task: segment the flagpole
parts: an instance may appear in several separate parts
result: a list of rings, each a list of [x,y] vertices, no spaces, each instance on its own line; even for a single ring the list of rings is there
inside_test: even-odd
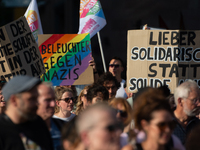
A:
[[[97,32],[98,39],[100,47],[101,55],[104,69],[104,72],[107,72],[106,67],[104,56],[104,55],[101,42],[100,34],[101,33]]]

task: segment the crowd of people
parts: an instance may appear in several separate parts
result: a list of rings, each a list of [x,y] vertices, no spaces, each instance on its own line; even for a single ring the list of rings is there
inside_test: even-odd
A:
[[[99,76],[95,66],[94,60],[90,61],[90,65],[94,68],[95,82],[91,85],[86,85],[78,95],[74,86],[60,86],[54,87],[48,82],[42,82],[39,78],[22,75],[15,76],[11,80],[7,82],[2,79],[0,85],[0,150],[94,150],[188,150],[196,150],[200,149],[200,145],[198,141],[200,129],[200,122],[199,118],[200,110],[200,93],[197,83],[191,80],[188,80],[179,85],[172,94],[167,86],[156,88],[148,87],[139,89],[137,93],[127,93],[125,81],[120,77],[124,69],[122,60],[117,57],[113,57],[109,64],[109,71]]]

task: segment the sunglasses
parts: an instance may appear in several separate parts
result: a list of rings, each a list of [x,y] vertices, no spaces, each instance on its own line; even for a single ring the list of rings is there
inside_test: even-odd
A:
[[[120,65],[118,64],[109,64],[109,67],[114,68],[112,67],[119,68]]]
[[[174,121],[169,121],[171,122],[161,122],[157,124],[157,127],[162,131],[163,131],[168,127],[171,129],[169,130],[173,130],[175,128],[176,124]]]
[[[87,97],[87,94],[83,94],[82,96]]]
[[[105,127],[106,130],[110,132],[116,131],[118,129],[122,129],[122,124],[118,123],[114,123],[116,124],[111,124]]]
[[[76,97],[70,97],[72,98],[68,97],[70,98],[59,99],[62,100],[63,100],[67,103],[71,102],[69,101],[72,100],[74,104],[75,102],[76,104]]]
[[[128,117],[127,116],[127,112],[125,111],[120,110],[116,109],[116,112],[121,114],[119,115],[124,118]]]

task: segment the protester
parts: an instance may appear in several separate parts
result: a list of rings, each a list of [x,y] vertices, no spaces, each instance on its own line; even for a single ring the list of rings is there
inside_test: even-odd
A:
[[[4,100],[4,98],[2,94],[2,89],[6,82],[5,80],[1,79],[0,82],[0,114],[1,114],[5,112],[5,107],[6,109],[5,104],[6,104]]]
[[[69,121],[73,119],[76,115],[70,112],[73,110],[74,104],[76,102],[76,98],[74,97],[73,92],[70,88],[61,87],[56,89],[55,88],[56,98],[56,102],[55,113],[53,117],[53,118],[57,118],[65,121]]]
[[[132,118],[132,114],[131,116],[132,111],[131,107],[127,101],[126,99],[122,98],[115,98],[111,100],[109,104],[112,107],[116,110],[117,114],[116,116],[119,121],[123,123],[123,132],[120,136],[120,143],[121,147],[122,147],[128,144],[128,134],[130,130],[130,126]]]
[[[157,89],[149,88],[151,89],[147,89],[141,94],[136,98],[135,103],[137,103],[137,107],[134,111],[133,115],[135,124],[135,128],[146,133],[145,136],[144,140],[140,143],[133,139],[131,144],[128,145],[123,148],[123,150],[131,150],[140,149],[151,150],[149,149],[156,150],[160,150],[164,149],[169,150],[173,148],[173,144],[169,143],[170,141],[172,132],[174,127],[173,114],[171,110],[170,106],[167,100],[160,94],[159,93],[158,89]]]
[[[167,97],[167,101],[168,100],[172,110],[174,111],[176,108],[175,100],[174,99],[174,95],[172,93],[171,95]]]
[[[110,72],[107,72],[102,75],[100,77],[97,82],[99,84],[103,86],[108,90],[109,94],[109,98],[114,98],[116,95],[117,90],[120,86],[120,84],[116,79]]]
[[[98,84],[94,84],[90,86],[87,92],[87,101],[89,105],[94,104],[97,102],[104,101],[108,102],[109,96],[109,94],[107,90],[104,86]]]
[[[121,78],[121,75],[124,69],[123,64],[123,62],[121,58],[117,57],[113,57],[110,62],[109,65],[109,73],[110,71],[115,78],[116,76],[117,81],[121,84],[120,88],[117,90],[116,97],[120,97],[127,98],[126,91],[125,93],[124,86],[125,80]]]
[[[65,150],[85,150],[83,143],[81,141],[80,135],[79,137],[75,124],[76,118],[75,116],[70,122],[65,124],[62,129],[62,138],[61,136],[63,148]]]
[[[44,82],[38,86],[38,91],[39,95],[38,100],[38,108],[37,113],[45,122],[51,134],[51,137],[53,141],[54,149],[55,150],[61,150],[62,145],[61,142],[61,129],[65,121],[64,121],[60,119],[52,118],[52,117],[54,113],[55,105],[55,93],[52,87],[51,83],[45,82]]]
[[[130,123],[132,119],[131,113],[132,111],[131,107],[127,101],[123,98],[114,98],[110,101],[109,105],[114,108],[117,112],[117,116],[116,116],[118,120],[122,122],[124,126],[124,131],[122,132],[127,133],[128,133],[130,128]]]
[[[200,94],[198,86],[195,81],[189,80],[185,82],[184,82],[178,86],[175,90],[174,95],[176,106],[176,108],[174,112],[175,120],[177,124],[176,128],[174,130],[174,134],[181,140],[182,144],[185,144],[186,138],[188,133],[193,129],[196,124],[200,122],[198,118],[195,117],[197,112],[198,112],[199,102],[199,98]]]
[[[185,146],[186,148],[186,150],[199,150],[200,148],[200,143],[199,141],[200,137],[200,133],[199,135],[200,131],[200,124],[196,125],[193,129],[188,135]]]
[[[106,103],[102,103],[100,102],[90,106],[79,115],[76,122],[76,126],[80,137],[82,142],[87,150],[119,150],[120,148],[119,141],[119,137],[121,133],[121,130],[119,129],[118,122],[116,118],[116,114],[114,110]]]
[[[84,88],[80,93],[77,100],[78,102],[77,101],[76,111],[76,115],[77,115],[81,112],[88,106],[87,95],[87,91],[89,88],[89,86],[85,86]]]
[[[44,121],[40,117],[36,115],[38,101],[37,103],[38,94],[37,87],[41,82],[38,78],[27,76],[18,75],[14,77],[3,87],[2,91],[4,98],[6,102],[6,109],[5,114],[0,115],[0,150],[22,150],[36,148],[34,149],[53,150],[53,145],[50,134],[46,125]]]

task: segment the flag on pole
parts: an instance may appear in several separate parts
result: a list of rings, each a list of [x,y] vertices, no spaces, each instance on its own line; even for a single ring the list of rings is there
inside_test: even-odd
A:
[[[38,43],[38,34],[43,34],[42,26],[41,25],[40,17],[38,9],[37,1],[36,0],[32,0],[28,7],[28,8],[25,13],[24,15],[26,18],[30,28],[37,43]]]
[[[91,38],[106,25],[106,21],[101,5],[99,0],[81,0],[80,3],[80,19],[79,30],[78,34],[86,33],[90,33],[90,38]]]

